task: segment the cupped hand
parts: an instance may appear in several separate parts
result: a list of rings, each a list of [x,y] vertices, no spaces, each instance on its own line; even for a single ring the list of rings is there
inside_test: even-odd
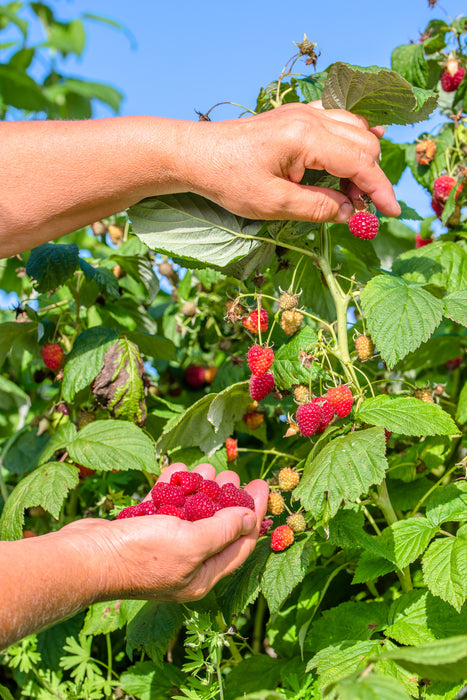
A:
[[[379,166],[381,126],[370,129],[364,118],[344,110],[324,110],[320,102],[306,104],[298,103],[288,104],[255,116],[224,122],[204,122],[194,125],[191,142],[194,159],[187,162],[192,189],[237,214],[251,219],[282,219],[345,222],[353,212],[349,197],[361,208],[358,201],[361,194],[369,195],[377,208],[387,216],[399,216],[400,210],[391,184]],[[306,169],[324,170],[342,179],[346,195],[329,188],[300,185]]]
[[[72,524],[76,534],[83,534],[94,543],[101,566],[101,599],[132,598],[179,602],[201,599],[222,578],[232,572],[242,564],[254,549],[258,536],[259,528],[267,507],[268,489],[266,482],[258,479],[249,483],[245,488],[255,501],[255,511],[242,507],[225,508],[215,513],[213,517],[193,522],[183,521],[176,517],[163,515],[139,517],[112,521],[84,520]],[[239,477],[234,471],[223,471],[217,477],[214,467],[209,464],[200,464],[194,469],[206,479],[215,479],[220,485],[229,482],[239,485]],[[186,471],[187,467],[179,462],[169,466],[162,474],[160,481],[168,482],[173,471]]]

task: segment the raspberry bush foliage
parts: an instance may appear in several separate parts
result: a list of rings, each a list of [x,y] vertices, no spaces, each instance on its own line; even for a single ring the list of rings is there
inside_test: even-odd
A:
[[[260,476],[270,483],[270,509],[255,550],[245,564],[200,602],[184,605],[138,601],[103,602],[6,650],[0,675],[0,697],[235,699],[366,698],[455,698],[467,680],[467,490],[466,473],[467,375],[464,357],[467,319],[467,143],[466,16],[452,21],[433,19],[418,41],[395,48],[391,68],[361,67],[339,62],[318,70],[316,44],[305,38],[277,80],[259,91],[256,113],[290,102],[322,99],[325,108],[342,107],[366,117],[370,124],[416,124],[417,138],[406,144],[382,138],[382,167],[395,185],[408,167],[433,204],[433,215],[424,219],[405,201],[398,220],[382,216],[368,200],[356,207],[379,219],[378,235],[355,237],[346,225],[244,220],[189,192],[148,199],[112,218],[1,263],[1,288],[19,295],[19,305],[1,314],[0,339],[1,538],[8,540],[45,533],[83,516],[111,518],[142,501],[167,463],[181,460],[191,468],[204,461],[237,471],[243,483]],[[46,102],[18,103],[3,89],[4,112],[58,116],[52,102],[66,80],[62,76],[54,92],[47,77],[35,90]],[[339,188],[343,185],[327,172],[307,171],[304,182]],[[1,69],[12,76],[29,65],[12,58]],[[2,29],[21,19],[13,6],[2,15]],[[212,495],[207,487],[198,500],[209,510]],[[436,109],[441,116],[435,129],[427,119]],[[85,106],[82,98],[67,96],[67,104]],[[170,498],[162,505],[177,516]],[[58,23],[43,10],[41,20]]]

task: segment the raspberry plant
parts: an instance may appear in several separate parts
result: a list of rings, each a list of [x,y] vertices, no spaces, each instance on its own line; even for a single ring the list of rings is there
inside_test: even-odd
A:
[[[346,225],[244,220],[191,193],[147,199],[128,211],[2,263],[0,284],[21,298],[16,312],[2,312],[0,330],[2,539],[45,533],[82,516],[116,517],[125,507],[136,505],[169,461],[184,461],[190,468],[209,459],[218,471],[234,467],[243,482],[260,476],[270,481],[271,509],[254,553],[232,577],[220,582],[204,602],[186,605],[137,601],[102,603],[10,648],[4,655],[0,695],[91,697],[226,698],[454,698],[467,680],[467,497],[466,470],[467,378],[464,358],[467,318],[467,228],[465,214],[467,151],[466,17],[432,20],[418,41],[394,49],[391,69],[334,64],[325,70],[298,76],[291,71],[303,57],[314,68],[319,55],[306,36],[277,81],[261,89],[255,109],[258,113],[288,102],[321,99],[325,108],[344,108],[366,117],[371,125],[424,123],[437,106],[445,121],[432,132],[422,131],[412,143],[399,144],[382,138],[382,167],[395,185],[407,166],[433,203],[434,215],[423,219],[403,201],[400,219],[387,219],[367,201],[362,206],[379,224],[377,235],[355,237]],[[63,349],[64,367],[44,367],[40,350],[55,343]],[[340,188],[342,183],[326,172],[307,171],[305,183]],[[183,211],[186,230],[170,225],[172,210]],[[203,481],[200,494],[212,500],[217,485]],[[353,341],[369,338],[363,359]],[[225,447],[236,443],[235,462]],[[446,70],[456,77],[447,90]]]

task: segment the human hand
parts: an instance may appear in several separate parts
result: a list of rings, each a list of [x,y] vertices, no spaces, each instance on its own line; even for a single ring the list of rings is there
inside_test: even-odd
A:
[[[370,129],[364,118],[344,110],[324,110],[320,102],[306,103],[292,103],[252,117],[222,122],[200,122],[194,126],[188,159],[184,164],[187,169],[192,190],[216,202],[236,214],[253,219],[282,219],[344,222],[352,215],[353,209],[348,197],[357,202],[361,194],[368,194],[377,208],[387,216],[398,216],[400,212],[391,184],[379,166],[381,126]],[[348,196],[329,188],[299,185],[306,169],[324,170],[344,180],[342,186]]]
[[[146,516],[112,521],[86,519],[70,524],[60,532],[77,536],[76,544],[85,537],[99,563],[100,572],[98,600],[127,598],[148,599],[176,602],[186,602],[204,597],[219,580],[236,569],[252,552],[256,543],[260,525],[267,507],[268,487],[263,480],[254,480],[245,488],[255,501],[255,512],[243,507],[225,508],[215,513],[213,517],[193,522],[184,521],[172,516]],[[217,477],[213,465],[201,464],[194,469],[206,479],[215,479],[220,485],[229,482],[239,485],[239,476],[233,471],[222,471]],[[165,470],[159,480],[168,482],[173,471],[187,471],[186,465],[174,463]]]

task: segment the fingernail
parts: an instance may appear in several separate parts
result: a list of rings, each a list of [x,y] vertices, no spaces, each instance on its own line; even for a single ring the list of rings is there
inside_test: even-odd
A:
[[[336,218],[336,223],[342,223],[347,221],[353,213],[353,209],[350,203],[344,202],[340,207],[338,212],[338,216]]]
[[[247,534],[252,531],[256,524],[256,516],[252,513],[248,513],[243,516],[242,525],[242,529],[245,534]]]

